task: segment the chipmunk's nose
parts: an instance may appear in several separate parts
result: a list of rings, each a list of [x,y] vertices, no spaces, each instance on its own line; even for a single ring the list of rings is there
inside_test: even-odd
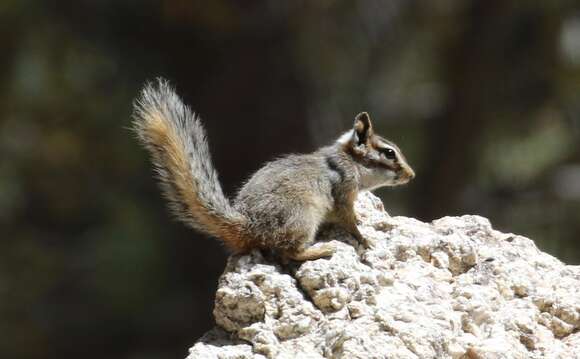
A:
[[[409,181],[415,178],[415,173],[413,169],[409,166],[407,165],[405,166],[404,167],[404,176],[407,181]]]

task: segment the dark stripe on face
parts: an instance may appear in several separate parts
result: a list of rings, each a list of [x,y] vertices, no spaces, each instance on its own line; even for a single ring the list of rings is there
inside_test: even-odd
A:
[[[340,181],[343,182],[346,175],[343,168],[340,167],[334,158],[327,156],[325,159],[327,165],[330,170],[338,174],[340,178]]]
[[[357,162],[361,163],[364,166],[370,168],[376,168],[387,169],[395,172],[401,170],[401,165],[393,160],[388,162],[372,160],[363,154],[356,151],[351,147],[345,147],[346,152]],[[372,150],[377,151],[377,148]]]
[[[377,162],[376,165],[378,167],[388,169],[392,171],[397,172],[401,169],[401,165],[397,163],[395,162],[397,161],[390,161],[394,163],[384,162]]]

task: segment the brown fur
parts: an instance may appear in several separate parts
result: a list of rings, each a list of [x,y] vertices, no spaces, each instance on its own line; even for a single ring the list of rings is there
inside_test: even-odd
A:
[[[199,119],[181,101],[165,81],[160,80],[157,85],[147,85],[136,105],[134,127],[139,138],[151,155],[164,194],[177,218],[194,228],[221,239],[229,249],[239,253],[255,248],[272,250],[287,259],[309,260],[331,255],[335,248],[330,244],[311,247],[320,226],[327,222],[339,226],[363,242],[363,237],[357,229],[354,202],[359,191],[387,185],[405,184],[414,175],[397,147],[374,134],[369,116],[365,112],[358,115],[350,135],[346,133],[333,145],[322,148],[311,154],[287,156],[271,162],[255,173],[242,188],[232,204],[224,195],[211,161],[204,129]],[[398,157],[393,160],[384,158],[377,149],[381,142],[396,148]]]
[[[168,117],[162,106],[156,106],[150,102],[142,102],[138,105],[135,117],[135,129],[139,137],[145,146],[151,152],[152,159],[158,170],[158,174],[163,186],[165,197],[173,204],[172,208],[178,218],[191,225],[195,228],[202,228],[210,234],[222,240],[227,247],[235,252],[244,252],[252,248],[250,235],[244,231],[244,219],[240,216],[234,220],[215,213],[215,209],[209,208],[208,203],[202,201],[199,195],[199,180],[193,176],[189,156],[185,151],[188,147],[182,134],[177,132],[181,130]]]
[[[196,213],[196,219],[199,224],[205,227],[209,233],[223,240],[225,245],[230,249],[236,252],[241,252],[249,250],[248,244],[249,240],[243,232],[242,226],[238,223],[225,222],[221,218],[214,216],[205,208],[203,203],[199,200],[196,182],[190,174],[190,167],[184,150],[185,146],[175,132],[175,129],[168,125],[167,121],[163,119],[162,114],[156,111],[146,114],[146,124],[143,130],[147,133],[152,143],[164,150],[162,151],[156,151],[154,155],[158,161],[164,163],[171,175],[177,191],[177,195],[181,198],[189,213]]]

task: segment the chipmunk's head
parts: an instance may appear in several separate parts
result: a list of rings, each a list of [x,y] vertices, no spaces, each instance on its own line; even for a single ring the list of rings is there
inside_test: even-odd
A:
[[[356,116],[354,123],[353,130],[349,131],[339,138],[338,143],[342,145],[347,153],[350,154],[356,163],[359,170],[361,185],[363,189],[371,190],[379,187],[400,185],[408,182],[415,177],[414,170],[410,167],[398,146],[391,142],[374,133],[372,124],[368,113],[362,112]]]

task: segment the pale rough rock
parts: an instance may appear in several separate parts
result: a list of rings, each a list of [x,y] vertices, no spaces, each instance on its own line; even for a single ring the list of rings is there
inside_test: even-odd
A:
[[[356,210],[362,223],[359,228],[368,241],[366,249],[338,230],[328,231],[320,236],[321,240],[332,239],[338,250],[332,258],[283,265],[256,252],[245,256],[232,256],[219,282],[214,311],[217,328],[209,332],[191,348],[189,358],[460,358],[580,358],[580,266],[566,266],[555,258],[538,250],[530,239],[493,230],[488,220],[478,216],[446,217],[428,224],[406,217],[389,217],[379,199],[369,193],[360,194]]]

